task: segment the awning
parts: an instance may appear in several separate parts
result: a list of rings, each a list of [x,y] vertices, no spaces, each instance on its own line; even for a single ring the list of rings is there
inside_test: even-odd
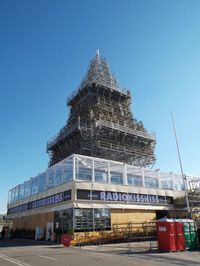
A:
[[[92,203],[74,203],[74,207],[77,208],[87,208],[94,209],[92,208],[97,208],[120,209],[124,209],[141,210],[173,210],[177,209],[173,206],[159,206],[153,205],[155,206],[149,205],[145,205],[123,204],[119,204],[113,203],[115,204],[107,203],[102,204]]]

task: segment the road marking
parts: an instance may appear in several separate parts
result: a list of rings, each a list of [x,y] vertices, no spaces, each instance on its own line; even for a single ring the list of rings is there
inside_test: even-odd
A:
[[[19,266],[32,266],[29,264],[27,264],[15,259],[9,257],[4,255],[5,254],[0,254],[0,258],[4,259],[5,260],[10,262]]]
[[[51,260],[56,261],[57,261],[57,259],[46,256],[42,255],[39,256],[39,257]]]

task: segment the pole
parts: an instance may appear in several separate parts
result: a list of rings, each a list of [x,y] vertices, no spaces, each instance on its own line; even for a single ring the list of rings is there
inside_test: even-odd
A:
[[[171,111],[171,114],[173,125],[174,132],[176,143],[178,155],[180,167],[182,177],[184,186],[185,186],[185,192],[186,204],[189,216],[190,219],[191,217],[191,213],[188,197],[188,188],[186,175],[184,174],[183,169],[181,157],[180,152],[178,139],[176,131],[175,123],[173,114]]]

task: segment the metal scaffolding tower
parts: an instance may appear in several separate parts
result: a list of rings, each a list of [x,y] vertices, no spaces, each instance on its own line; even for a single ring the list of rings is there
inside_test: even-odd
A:
[[[131,98],[130,91],[122,89],[118,84],[116,79],[112,74],[106,59],[100,56],[98,50],[95,56],[92,60],[85,77],[78,88],[67,100],[67,104],[70,109],[69,117],[65,125],[54,138],[48,141],[47,146],[47,150],[50,156],[49,167],[65,158],[73,153],[120,161],[137,166],[148,166],[155,162],[154,150],[156,142],[155,134],[149,134],[142,123],[133,118],[131,110]]]
[[[198,220],[200,224],[200,178],[198,177],[194,178],[194,177],[188,181],[189,185],[189,190],[188,197],[191,210],[191,212],[194,217],[197,216],[198,216]]]

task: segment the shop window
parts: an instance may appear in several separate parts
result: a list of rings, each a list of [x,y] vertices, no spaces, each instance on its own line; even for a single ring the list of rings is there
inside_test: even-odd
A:
[[[55,232],[60,233],[70,233],[73,229],[73,209],[71,208],[63,210],[59,211],[56,211],[55,213],[54,230]]]
[[[91,231],[96,230],[94,231],[106,230],[110,230],[111,228],[110,214],[110,210],[108,209],[98,209],[92,208],[90,209],[75,209],[74,214],[75,212],[75,231]]]

